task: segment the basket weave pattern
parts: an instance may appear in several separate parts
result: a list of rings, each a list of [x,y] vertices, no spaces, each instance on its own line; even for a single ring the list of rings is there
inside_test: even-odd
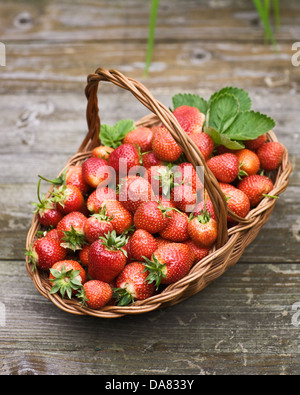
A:
[[[83,306],[75,299],[63,299],[57,294],[50,294],[51,285],[48,279],[48,274],[37,270],[33,271],[27,256],[26,265],[27,271],[38,291],[62,310],[76,315],[90,315],[103,318],[115,318],[130,314],[136,314],[145,313],[160,308],[174,305],[199,292],[225,272],[239,260],[245,248],[255,239],[263,225],[267,222],[275,206],[276,199],[265,197],[258,206],[251,210],[245,218],[238,217],[232,211],[228,210],[225,198],[216,179],[207,166],[202,154],[194,143],[182,129],[174,116],[169,109],[155,99],[144,85],[114,70],[106,70],[99,68],[92,74],[88,75],[85,93],[87,100],[86,116],[88,128],[88,132],[77,152],[65,165],[60,174],[70,165],[81,164],[89,157],[93,148],[100,145],[99,137],[100,123],[98,103],[98,88],[99,82],[109,82],[123,89],[130,91],[144,106],[150,110],[150,114],[136,122],[136,126],[152,127],[161,123],[167,128],[195,168],[203,165],[205,187],[212,201],[218,225],[218,238],[215,246],[207,257],[194,265],[187,276],[173,284],[166,287],[162,292],[143,301],[137,301],[134,305],[126,306],[106,306],[100,310],[94,310]],[[280,195],[287,187],[292,168],[286,148],[285,150],[282,163],[274,179],[274,188],[270,195]],[[26,240],[26,248],[28,249],[35,239],[40,226],[36,215],[34,215]],[[227,225],[227,217],[228,213],[238,224],[228,230]],[[268,141],[277,141],[276,135],[272,132],[268,132]]]

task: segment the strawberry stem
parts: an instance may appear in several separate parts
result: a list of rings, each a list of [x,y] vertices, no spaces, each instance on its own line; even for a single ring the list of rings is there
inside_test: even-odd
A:
[[[130,304],[134,304],[134,298],[133,296],[127,289],[123,288],[114,288],[113,291],[113,298],[116,299],[117,304],[120,306],[126,306]]]
[[[62,175],[52,180],[46,178],[41,176],[42,175],[38,175],[39,178],[54,185],[63,185],[65,183],[66,177],[66,173],[68,169],[66,169],[62,174]]]
[[[208,223],[210,221],[211,217],[211,213],[207,211],[207,192],[205,189],[204,196],[204,209],[203,209],[200,211],[200,215],[197,215],[197,220],[202,224]],[[191,213],[189,220],[195,218],[193,213]]]
[[[36,268],[36,264],[38,260],[38,256],[36,252],[34,250],[33,252],[32,245],[29,249],[28,251],[26,248],[25,252],[25,256],[28,256],[29,258],[29,263],[32,264],[32,273]]]
[[[71,249],[75,252],[77,250],[82,248],[87,242],[85,235],[76,231],[72,225],[70,231],[63,231],[64,235],[62,239],[64,245],[65,243],[66,247]]]
[[[37,190],[37,196],[40,203],[42,206],[43,203],[40,196],[40,190],[41,178],[38,183]]]
[[[102,206],[104,207],[101,207],[98,214],[94,214],[90,216],[97,218],[95,219],[101,220],[108,221],[108,222],[113,220],[113,216],[112,214],[109,218],[106,211],[106,206]]]
[[[86,303],[89,299],[87,298],[86,293],[84,287],[80,287],[79,291],[76,295],[76,297],[81,301],[79,302],[83,305],[81,306],[87,306],[87,303]]]
[[[275,199],[278,199],[280,197],[278,196],[266,194],[262,194],[263,197],[267,197]]]
[[[158,207],[157,207],[162,213],[164,218],[166,215],[169,219],[170,217],[171,216],[166,214],[170,212],[172,211],[175,211],[184,216],[185,214],[176,208],[172,207],[167,207],[167,208],[163,206],[163,203],[162,205],[161,200],[158,200]]]
[[[66,292],[70,300],[72,296],[72,291],[80,289],[82,285],[81,281],[77,278],[80,274],[80,270],[71,269],[66,272],[65,265],[62,265],[61,271],[54,269],[50,268],[50,272],[55,278],[50,280],[54,284],[50,292],[50,294],[58,293],[58,290],[63,298],[64,298]]]
[[[149,259],[143,256],[145,268],[143,271],[144,272],[148,271],[150,273],[149,274],[145,280],[146,283],[147,281],[149,285],[150,284],[154,282],[156,286],[156,290],[158,289],[161,283],[162,278],[166,278],[166,273],[165,275],[166,269],[166,263],[162,264],[160,263],[154,254],[153,253],[152,258],[154,260],[149,260]]]
[[[244,163],[241,163],[239,166],[238,178],[240,181],[243,177],[244,176],[248,176],[248,173],[242,169],[242,166],[244,166]]]
[[[41,197],[40,192],[40,188],[41,180],[39,180],[37,188],[37,192],[38,202],[32,202],[32,205],[37,207],[36,208],[33,212],[36,213],[41,213],[44,211],[42,210],[52,209],[53,207],[53,202],[49,199],[45,199],[45,197],[43,194]]]
[[[115,229],[111,232],[109,232],[103,236],[99,238],[100,242],[109,250],[116,251],[121,251],[127,258],[127,252],[123,247],[127,244],[129,237],[128,237],[124,234],[117,236]]]

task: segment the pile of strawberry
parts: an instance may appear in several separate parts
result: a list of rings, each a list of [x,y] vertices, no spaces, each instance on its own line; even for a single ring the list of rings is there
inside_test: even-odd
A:
[[[163,289],[167,285],[175,282],[186,276],[193,265],[208,255],[217,238],[217,224],[213,206],[204,186],[200,175],[189,162],[188,153],[184,153],[166,128],[162,125],[150,128],[144,127],[135,128],[129,120],[122,120],[113,127],[102,126],[100,136],[103,145],[95,148],[89,157],[80,165],[70,165],[60,177],[50,181],[40,176],[38,187],[38,200],[35,211],[41,226],[39,236],[26,253],[33,270],[40,270],[47,273],[52,286],[51,293],[60,292],[62,297],[76,298],[91,309],[100,309],[106,305],[125,305],[149,298]],[[266,134],[261,131],[259,136],[242,142],[242,148],[234,150],[230,144],[241,143],[233,140],[228,144],[220,144],[220,133],[205,123],[209,115],[195,106],[182,104],[173,109],[173,113],[183,129],[199,148],[209,168],[215,176],[226,197],[228,207],[240,217],[245,217],[253,207],[257,206],[264,196],[270,196],[274,183],[264,172],[269,173],[279,168],[283,155],[283,146],[276,142],[267,142]],[[40,195],[41,178],[54,185],[48,198]],[[236,223],[228,215],[228,228]]]

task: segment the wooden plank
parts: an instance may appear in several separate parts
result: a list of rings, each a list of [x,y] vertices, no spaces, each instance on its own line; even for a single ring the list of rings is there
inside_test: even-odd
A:
[[[25,271],[23,262],[0,262],[0,279],[2,286],[0,292],[2,312],[0,350],[0,373],[5,374],[131,374],[203,375],[222,374],[256,374],[261,375],[280,374],[291,375],[299,373],[299,324],[297,305],[300,301],[299,280],[300,264],[276,265],[259,263],[250,265],[236,265],[200,293],[175,306],[143,315],[131,316],[110,320],[70,315],[58,309],[36,291]]]
[[[146,40],[148,35],[149,3],[139,0],[115,0],[108,5],[106,1],[92,1],[83,4],[79,1],[39,1],[15,2],[11,4],[8,0],[1,2],[0,11],[1,36],[3,41],[26,41],[30,40],[60,42],[67,41],[72,42],[85,41]],[[196,41],[201,40],[252,41],[263,42],[263,30],[253,4],[246,0],[240,1],[238,5],[233,0],[224,2],[218,1],[211,2],[191,0],[187,1],[175,0],[165,0],[159,8],[157,27],[157,40],[171,41],[178,40],[185,40]],[[281,30],[276,36],[278,40],[285,41],[296,40],[299,36],[300,7],[298,1],[294,0],[285,3],[281,10]]]
[[[300,220],[294,214],[299,212],[300,200],[300,189],[299,185],[290,185],[277,201],[275,209],[270,219],[260,232],[258,236],[252,244],[248,246],[239,262],[247,263],[260,261],[265,263],[270,262],[299,262]],[[30,202],[37,201],[36,192],[37,181],[35,184],[0,185],[0,249],[0,259],[9,260],[20,260],[24,259],[25,245],[26,236],[30,226],[33,208]],[[42,192],[46,192],[48,187],[43,183]],[[18,198],[21,194],[22,199]]]
[[[243,43],[228,43],[221,41],[214,43],[203,41],[193,43],[189,42],[158,42],[155,46],[149,77],[145,78],[143,74],[145,65],[146,43],[118,42],[112,44],[106,43],[84,43],[80,42],[54,43],[48,42],[34,43],[30,42],[20,43],[9,43],[6,48],[7,66],[1,69],[0,76],[1,84],[0,93],[10,94],[14,92],[24,93],[41,92],[47,95],[51,92],[72,92],[83,93],[87,75],[94,72],[98,67],[117,69],[124,74],[139,80],[151,90],[165,91],[169,89],[176,90],[214,90],[227,84],[243,87],[252,87],[258,90],[262,88],[271,89],[274,93],[288,90],[293,93],[300,80],[300,68],[292,66],[292,57],[291,42],[280,44],[278,54],[270,47],[263,44]],[[101,89],[105,92],[112,92],[112,88],[104,83]]]
[[[148,22],[149,4],[141,0],[90,1],[83,3],[78,0],[4,1],[0,5],[0,33],[7,50],[7,66],[0,69],[0,114],[2,122],[0,152],[0,374],[141,374],[196,375],[225,374],[299,374],[299,311],[300,301],[299,284],[300,264],[299,257],[300,225],[298,216],[300,191],[299,154],[299,96],[300,68],[291,66],[291,42],[299,41],[300,3],[296,0],[285,2],[282,11],[282,30],[276,36],[279,43],[279,54],[263,43],[263,31],[251,2],[244,0],[208,1],[202,0],[165,0],[160,7],[154,56],[149,78],[143,77]],[[256,110],[269,114],[277,121],[276,132],[279,138],[289,149],[294,166],[288,189],[278,200],[273,214],[256,239],[246,250],[238,263],[199,294],[178,305],[144,315],[132,316],[111,320],[74,316],[63,312],[38,293],[26,272],[24,257],[25,239],[31,220],[31,201],[36,199],[37,174],[54,177],[70,156],[76,151],[86,132],[84,89],[87,75],[99,66],[117,69],[144,82],[157,98],[167,105],[171,105],[171,95],[180,92],[198,93],[207,98],[216,90],[226,85],[239,86],[248,90]],[[99,92],[100,113],[102,122],[113,123],[125,117],[139,118],[149,112],[129,94],[104,83]]]
[[[3,144],[0,145],[1,165],[8,170],[10,165],[5,154],[17,159],[21,153],[28,164],[23,170],[24,174],[23,181],[21,173],[15,171],[15,182],[33,181],[30,177],[33,163],[35,170],[45,171],[43,152],[48,152],[51,164],[56,162],[55,155],[66,155],[58,163],[58,167],[52,168],[49,164],[49,174],[60,167],[71,156],[76,152],[87,132],[86,113],[85,115],[87,101],[82,91],[75,94],[68,92],[61,93],[35,94],[10,94],[0,95],[0,112],[3,123],[0,134]],[[282,143],[286,145],[292,157],[300,157],[298,148],[300,136],[299,117],[298,111],[299,93],[286,91],[281,92],[265,89],[258,89],[251,87],[246,87],[253,102],[253,109],[269,115],[275,119],[277,125],[274,130]],[[120,119],[129,118],[137,120],[150,112],[129,93],[109,85],[110,92],[103,92],[101,85],[98,94],[101,122],[112,125]],[[196,93],[208,99],[214,91],[210,89],[190,89],[181,87],[173,87],[165,91],[156,88],[151,92],[162,104],[173,107],[171,99],[174,94],[181,92],[187,92]],[[3,171],[0,175],[0,182],[6,182],[5,175],[10,173]],[[15,162],[15,166],[21,166],[20,162]],[[224,83],[215,90],[227,85]],[[40,159],[44,162],[37,164]],[[28,162],[32,159],[32,164]]]
[[[66,162],[76,151],[86,133],[85,110],[86,100],[80,95],[67,94],[49,94],[46,98],[42,95],[7,95],[0,97],[1,109],[4,119],[4,124],[1,132],[5,137],[5,142],[0,149],[1,155],[0,160],[2,172],[0,176],[1,190],[1,239],[1,259],[23,259],[26,234],[30,225],[32,209],[30,202],[37,200],[36,189],[39,174],[49,178],[54,178]],[[263,262],[297,261],[298,257],[299,225],[294,216],[300,206],[298,201],[300,180],[298,143],[299,135],[298,109],[296,95],[278,93],[270,96],[266,90],[255,91],[251,89],[254,108],[270,115],[279,120],[276,130],[279,140],[286,144],[290,152],[295,169],[290,179],[290,185],[287,191],[278,201],[273,215],[256,240],[245,252],[241,260],[243,262],[255,262],[258,258]],[[100,92],[100,107],[104,122],[112,124],[122,118],[133,115],[138,118],[149,112],[127,92],[107,93],[102,97]],[[157,95],[158,99],[167,105],[171,105],[172,91],[164,94],[159,91]],[[23,198],[21,204],[16,204],[21,189]],[[282,234],[289,234],[288,243],[282,238]],[[47,186],[43,183],[42,192],[46,192]],[[208,98],[210,93],[207,89],[204,96]],[[16,243],[16,238],[23,243]],[[272,246],[275,245],[275,254]]]

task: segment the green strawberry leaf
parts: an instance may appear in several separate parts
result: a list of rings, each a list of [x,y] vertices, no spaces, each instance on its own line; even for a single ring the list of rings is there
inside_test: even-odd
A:
[[[109,147],[116,148],[120,145],[121,145],[122,141],[128,133],[134,129],[135,129],[134,122],[133,120],[129,119],[124,119],[119,121],[113,126],[111,126],[106,124],[102,124],[100,129],[99,138],[102,144]]]
[[[207,101],[198,95],[194,94],[187,93],[185,94],[177,94],[172,97],[173,107],[175,109],[183,105],[194,107],[198,108],[200,112],[206,114],[206,113],[208,109],[208,105]]]
[[[88,244],[85,235],[76,231],[72,225],[70,231],[63,231],[64,237],[63,236],[61,241],[62,241],[61,245],[66,248],[69,248],[75,252],[77,250],[81,250],[84,245]]]
[[[242,111],[247,111],[251,109],[252,102],[248,94],[245,90],[234,87],[225,87],[219,91],[214,93],[209,100],[208,104],[209,104],[210,107],[211,102],[217,98],[219,96],[223,94],[229,94],[234,95],[237,100],[238,100],[239,106],[239,110]]]
[[[161,264],[153,253],[152,258],[153,260],[148,259],[147,257],[143,256],[145,268],[142,273],[147,272],[148,274],[147,278],[143,281],[149,284],[150,284],[154,282],[156,286],[156,289],[158,289],[161,283],[162,279],[167,277],[166,273],[167,271],[167,264],[165,263]]]
[[[113,288],[113,297],[116,301],[118,306],[126,306],[130,304],[134,304],[134,298],[133,296],[127,289],[123,288]]]
[[[252,102],[248,94],[245,90],[234,87],[225,87],[213,94],[208,101],[195,94],[177,94],[172,97],[174,109],[182,105],[187,105],[197,107],[200,111],[206,115],[205,130],[213,139],[216,145],[223,145],[230,149],[244,149],[243,140],[252,140],[266,133],[275,127],[275,121],[266,115],[257,112],[251,111]]]
[[[82,283],[76,278],[80,274],[80,270],[76,270],[72,269],[66,271],[64,264],[60,271],[56,269],[49,269],[54,278],[54,279],[49,280],[53,282],[53,286],[51,289],[50,294],[58,293],[58,290],[63,298],[64,298],[66,292],[70,300],[72,296],[72,290],[77,290],[82,287]]]
[[[232,124],[224,132],[229,139],[240,140],[250,140],[255,139],[264,134],[268,132],[275,127],[276,124],[274,120],[267,116],[258,112],[250,111],[246,111],[244,112],[240,112]]]
[[[207,122],[208,122],[208,126],[213,128],[220,133],[222,133],[233,123],[237,116],[239,111],[239,103],[235,96],[231,94],[225,93],[224,94],[218,95],[211,101],[210,105]]]
[[[204,132],[211,136],[216,146],[221,145],[222,145],[229,149],[235,150],[239,150],[245,148],[245,145],[241,142],[237,142],[239,141],[232,140],[224,134],[219,133],[218,131],[211,127],[204,127]]]

